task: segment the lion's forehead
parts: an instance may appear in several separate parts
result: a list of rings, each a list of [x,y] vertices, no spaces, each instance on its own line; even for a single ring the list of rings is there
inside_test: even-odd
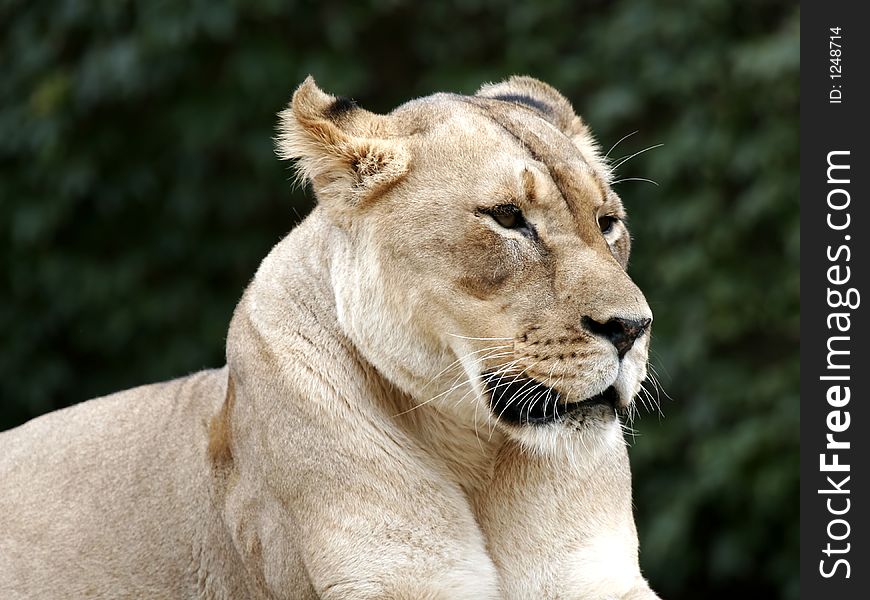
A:
[[[522,171],[532,169],[544,177],[536,177],[536,185],[547,187],[545,182],[551,182],[575,215],[581,210],[596,209],[607,202],[620,203],[609,187],[609,173],[597,156],[591,156],[540,113],[525,106],[502,101],[450,95],[439,95],[417,101],[410,113],[418,127],[421,122],[428,122],[428,135],[423,137],[419,152],[447,158],[452,152],[456,161],[489,169],[485,175],[503,178],[497,185],[522,185]],[[591,148],[595,141],[589,135],[588,143]],[[483,178],[479,183],[496,183]]]

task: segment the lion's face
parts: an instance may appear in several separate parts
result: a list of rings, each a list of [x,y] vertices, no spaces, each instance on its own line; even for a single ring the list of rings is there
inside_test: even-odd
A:
[[[609,174],[588,131],[563,97],[545,84],[526,78],[517,78],[484,88],[475,97],[438,95],[408,103],[384,118],[347,106],[332,120],[338,130],[376,145],[365,151],[350,151],[350,192],[333,209],[334,220],[347,231],[354,249],[337,289],[340,316],[367,357],[420,402],[434,401],[454,407],[469,418],[487,420],[527,443],[541,431],[567,427],[584,428],[614,422],[614,410],[628,406],[645,377],[651,313],[643,295],[625,272],[631,244],[621,201],[609,186]],[[319,173],[302,157],[302,167],[313,180],[322,202],[340,178]]]

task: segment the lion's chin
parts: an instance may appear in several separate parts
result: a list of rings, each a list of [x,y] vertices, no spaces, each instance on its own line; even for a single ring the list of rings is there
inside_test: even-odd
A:
[[[601,392],[582,400],[569,400],[564,395],[540,382],[527,377],[505,376],[491,371],[481,375],[488,397],[491,410],[501,423],[517,426],[547,425],[577,418],[600,417],[614,417],[621,403],[616,387],[611,385]]]

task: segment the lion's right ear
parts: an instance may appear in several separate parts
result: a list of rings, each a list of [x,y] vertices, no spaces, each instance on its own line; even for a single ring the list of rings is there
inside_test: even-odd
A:
[[[588,129],[582,120],[575,112],[569,101],[558,91],[548,84],[532,77],[515,75],[502,82],[485,84],[477,91],[476,96],[521,104],[538,111],[544,117],[563,132],[570,137],[589,135]]]
[[[498,83],[486,84],[479,89],[475,96],[523,105],[536,111],[560,130],[576,144],[588,159],[599,160],[599,148],[587,126],[580,116],[576,114],[573,107],[566,97],[547,83],[528,76],[513,76],[506,80]]]
[[[320,201],[331,201],[335,199],[350,205],[359,205],[401,179],[408,170],[409,156],[401,140],[393,134],[389,118],[366,111],[347,98],[337,98],[321,91],[310,75],[295,92],[288,108],[280,113],[279,131],[276,140],[276,151],[282,159],[297,159],[296,167],[300,180],[311,182]]]

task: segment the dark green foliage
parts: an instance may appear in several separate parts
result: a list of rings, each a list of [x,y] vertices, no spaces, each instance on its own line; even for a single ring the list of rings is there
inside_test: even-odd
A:
[[[630,271],[645,291],[656,315],[652,361],[671,399],[661,396],[663,418],[652,413],[635,422],[638,433],[632,450],[642,566],[665,598],[797,598],[799,274],[798,129],[799,10],[789,2],[737,3],[727,0],[515,3],[491,0],[427,3],[395,0],[347,3],[295,1],[55,2],[1,0],[0,10],[0,233],[3,288],[0,303],[0,428],[89,397],[223,363],[224,335],[234,305],[263,255],[310,207],[310,194],[291,188],[289,167],[274,158],[271,141],[276,113],[308,72],[328,91],[350,96],[372,110],[386,110],[409,97],[442,90],[473,92],[482,82],[524,72],[549,81],[571,98],[606,148],[636,129],[613,153],[620,157],[663,142],[620,167],[619,176],[653,178],[660,186],[630,180],[615,185],[629,208],[636,245]]]

